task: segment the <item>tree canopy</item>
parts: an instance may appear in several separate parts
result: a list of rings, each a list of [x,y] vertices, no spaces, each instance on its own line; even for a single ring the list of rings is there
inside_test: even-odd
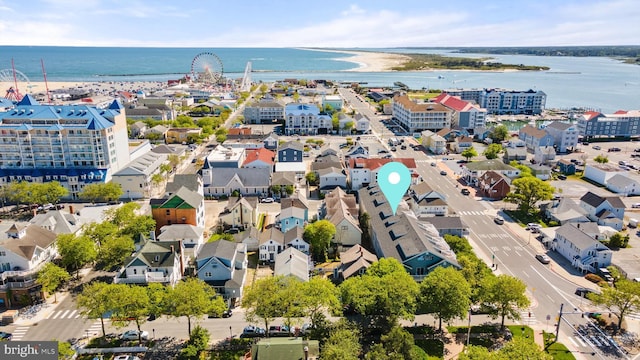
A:
[[[62,265],[69,271],[77,271],[87,264],[91,263],[96,260],[97,252],[95,244],[92,239],[84,235],[77,236],[73,234],[59,234],[56,239],[56,245],[61,258]]]
[[[503,152],[503,148],[501,144],[497,143],[491,143],[493,144],[489,144],[483,153],[485,157],[489,160],[495,159],[497,158],[499,154]]]
[[[420,285],[420,304],[424,312],[432,314],[439,320],[439,330],[442,330],[442,321],[448,322],[456,318],[462,318],[466,315],[470,305],[471,288],[461,273],[453,267],[438,267],[427,275]]]
[[[113,182],[107,183],[96,183],[85,185],[80,193],[78,194],[81,199],[92,202],[92,203],[99,202],[104,202],[117,200],[119,198],[123,195],[123,191],[121,185]]]
[[[537,212],[536,203],[543,200],[550,200],[553,196],[555,190],[551,185],[536,177],[525,177],[513,180],[512,185],[512,190],[505,198],[506,201],[518,204],[518,209],[524,213],[528,214]]]
[[[634,311],[640,308],[640,283],[624,279],[620,279],[615,283],[615,287],[603,287],[600,294],[590,294],[586,296],[596,305],[602,305],[614,314],[615,314],[618,320],[617,329],[620,329],[625,316],[630,312]]]
[[[54,295],[54,302],[57,302],[57,298],[56,291],[62,284],[70,279],[70,274],[64,269],[48,261],[38,273],[36,282],[41,285],[44,291],[50,294],[53,293]]]
[[[304,232],[303,237],[310,245],[313,256],[318,261],[326,261],[326,253],[336,232],[335,226],[329,220],[320,220],[306,226]]]
[[[166,298],[167,308],[167,312],[174,317],[186,317],[188,324],[188,333],[191,334],[191,324],[193,320],[196,320],[210,313],[221,316],[224,310],[227,308],[222,297],[218,296],[213,289],[202,280],[195,278],[188,278],[176,284],[174,288],[170,290]]]
[[[500,143],[505,140],[508,136],[509,130],[508,132],[508,128],[504,125],[498,125],[493,128],[489,136],[493,141],[493,143]]]
[[[504,325],[505,317],[514,320],[519,320],[521,316],[520,311],[529,306],[530,302],[529,298],[525,295],[526,286],[522,280],[505,274],[493,277],[485,277],[482,289],[481,297],[484,303],[492,305],[492,310],[489,315],[493,318],[501,317],[501,328],[504,329]]]
[[[462,151],[461,156],[465,158],[467,161],[472,158],[478,156],[478,154],[474,147],[472,146]]]

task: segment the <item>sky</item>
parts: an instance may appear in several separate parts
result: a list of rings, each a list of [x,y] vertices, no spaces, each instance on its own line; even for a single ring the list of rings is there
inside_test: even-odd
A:
[[[264,0],[188,0],[0,0],[0,45],[103,46],[146,47],[316,47],[349,48],[501,46],[640,45],[640,5],[637,0],[419,0],[367,0],[326,0],[322,1]]]

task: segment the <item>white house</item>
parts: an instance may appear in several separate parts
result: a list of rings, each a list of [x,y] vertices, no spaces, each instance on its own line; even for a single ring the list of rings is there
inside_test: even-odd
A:
[[[558,153],[565,153],[569,150],[575,150],[577,147],[579,134],[578,125],[566,122],[555,121],[546,126],[544,130],[551,136],[554,138],[554,144]]]
[[[244,227],[245,229],[251,226],[257,226],[258,216],[258,197],[231,197],[223,212],[219,215],[219,219],[222,224],[234,227]]]
[[[328,192],[338,187],[345,189],[347,189],[347,177],[344,170],[334,167],[330,167],[318,170],[320,191],[324,193]]]
[[[259,260],[263,262],[275,262],[275,256],[281,252],[284,248],[284,236],[282,232],[274,226],[258,235],[259,239]]]
[[[370,121],[367,117],[360,114],[356,114],[355,118],[356,122],[355,128],[358,134],[366,134],[370,133],[371,130]]]
[[[448,215],[448,206],[445,195],[435,191],[427,182],[423,182],[416,185],[411,186],[410,192],[411,199],[410,204],[411,208],[417,216],[431,215],[444,216]]]
[[[346,194],[341,188],[336,188],[325,196],[324,202],[321,211],[324,215],[324,219],[328,220],[336,227],[336,233],[334,237],[334,241],[338,246],[340,252],[343,247],[350,247],[361,243],[362,232],[359,226],[358,214],[358,208],[355,196],[352,194]]]
[[[173,286],[183,278],[185,260],[184,257],[184,252],[180,241],[156,241],[148,240],[142,247],[142,248],[129,259],[125,261],[125,265],[114,278],[114,283],[135,284],[146,284],[155,282]]]
[[[596,221],[598,225],[609,226],[619,231],[622,229],[625,210],[625,205],[619,197],[602,197],[591,192],[588,192],[580,198],[580,207],[586,211],[588,218],[592,221]]]
[[[498,160],[487,160],[485,161],[476,161],[466,164],[462,168],[462,175],[465,179],[467,183],[472,183],[477,184],[478,179],[487,171],[493,171],[512,179],[520,175],[520,170],[504,163]]]
[[[150,151],[145,154],[137,158],[131,162],[124,168],[114,174],[112,178],[113,182],[120,185],[123,191],[121,199],[137,199],[150,197],[153,186],[152,177],[156,174],[160,173],[160,167],[167,159],[167,155]]]
[[[572,266],[583,272],[596,272],[598,268],[610,266],[612,259],[612,254],[611,250],[590,236],[581,229],[581,223],[569,223],[556,228],[556,235],[552,243],[552,249],[559,253],[569,261]]]
[[[613,177],[614,175],[623,173],[625,171],[621,169],[612,164],[586,164],[583,176],[588,179],[601,185],[606,185],[609,179]]]
[[[204,229],[202,228],[187,224],[174,224],[170,225],[161,226],[160,233],[157,237],[158,241],[180,241],[185,250],[185,257],[194,259],[205,242],[204,237]]]
[[[304,229],[297,227],[293,227],[284,233],[284,247],[292,247],[306,254],[309,254],[309,249],[310,247],[308,243],[303,239]]]
[[[300,280],[305,282],[309,280],[309,256],[292,247],[290,247],[275,256],[274,275],[279,276],[292,276],[297,278]]]
[[[620,173],[610,177],[606,183],[606,188],[615,193],[621,194],[621,196],[640,195],[640,186],[639,179],[628,176],[628,173]]]
[[[385,164],[392,161],[401,162],[413,172],[416,167],[415,159],[411,158],[399,158],[389,159],[373,158],[369,159],[359,158],[352,158],[346,163],[348,164],[349,180],[351,184],[351,189],[355,190],[377,183],[377,173],[379,168]],[[414,174],[412,174],[412,179],[414,178]]]
[[[446,147],[446,143],[447,143],[446,139],[439,135],[431,131],[427,130],[421,133],[422,137],[422,145],[432,153],[435,154],[443,154],[447,151]]]

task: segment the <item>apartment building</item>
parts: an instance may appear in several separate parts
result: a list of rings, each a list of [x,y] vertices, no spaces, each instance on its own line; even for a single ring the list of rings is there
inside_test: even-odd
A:
[[[487,110],[471,102],[463,100],[459,97],[450,95],[446,93],[442,93],[431,101],[441,104],[453,111],[452,116],[452,126],[464,129],[473,129],[486,126],[485,125]]]
[[[15,181],[45,182],[57,181],[69,190],[69,198],[76,199],[85,184],[97,182],[108,182],[113,174],[126,166],[130,160],[125,112],[121,104],[115,101],[104,109],[83,105],[40,105],[32,96],[27,95],[12,109],[0,113],[0,185]]]
[[[579,133],[583,138],[583,140],[588,140],[594,138],[623,137],[636,137],[640,135],[640,110],[633,110],[627,111],[621,110],[611,114],[604,114],[597,112],[590,111],[585,113],[578,118],[578,129]]]
[[[435,103],[419,103],[412,100],[407,95],[396,95],[393,99],[393,115],[404,129],[411,133],[420,132],[424,130],[430,130],[436,132],[441,129],[451,127],[453,111],[441,104]]]
[[[447,94],[460,97],[462,100],[476,102],[481,108],[485,108],[489,114],[540,114],[545,109],[546,103],[546,95],[543,91],[530,89],[525,91],[500,89],[483,89],[452,89],[444,90]]]
[[[262,99],[262,100],[251,104],[245,107],[243,114],[245,119],[245,123],[250,124],[258,124],[271,123],[284,120],[285,116],[285,106],[273,99]]]
[[[294,103],[292,104],[288,104],[285,108],[285,134],[290,135],[294,134],[307,135],[326,134],[333,130],[332,118],[328,115],[321,115],[318,106],[311,104],[304,104]]]

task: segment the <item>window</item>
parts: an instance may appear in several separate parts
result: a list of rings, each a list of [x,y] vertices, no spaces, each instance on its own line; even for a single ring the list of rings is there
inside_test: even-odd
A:
[[[166,210],[166,214],[167,216],[171,215],[171,210],[169,209]]]
[[[4,251],[0,251],[0,256],[6,256],[6,252]]]
[[[212,273],[210,272],[205,272],[205,277],[212,277]]]

